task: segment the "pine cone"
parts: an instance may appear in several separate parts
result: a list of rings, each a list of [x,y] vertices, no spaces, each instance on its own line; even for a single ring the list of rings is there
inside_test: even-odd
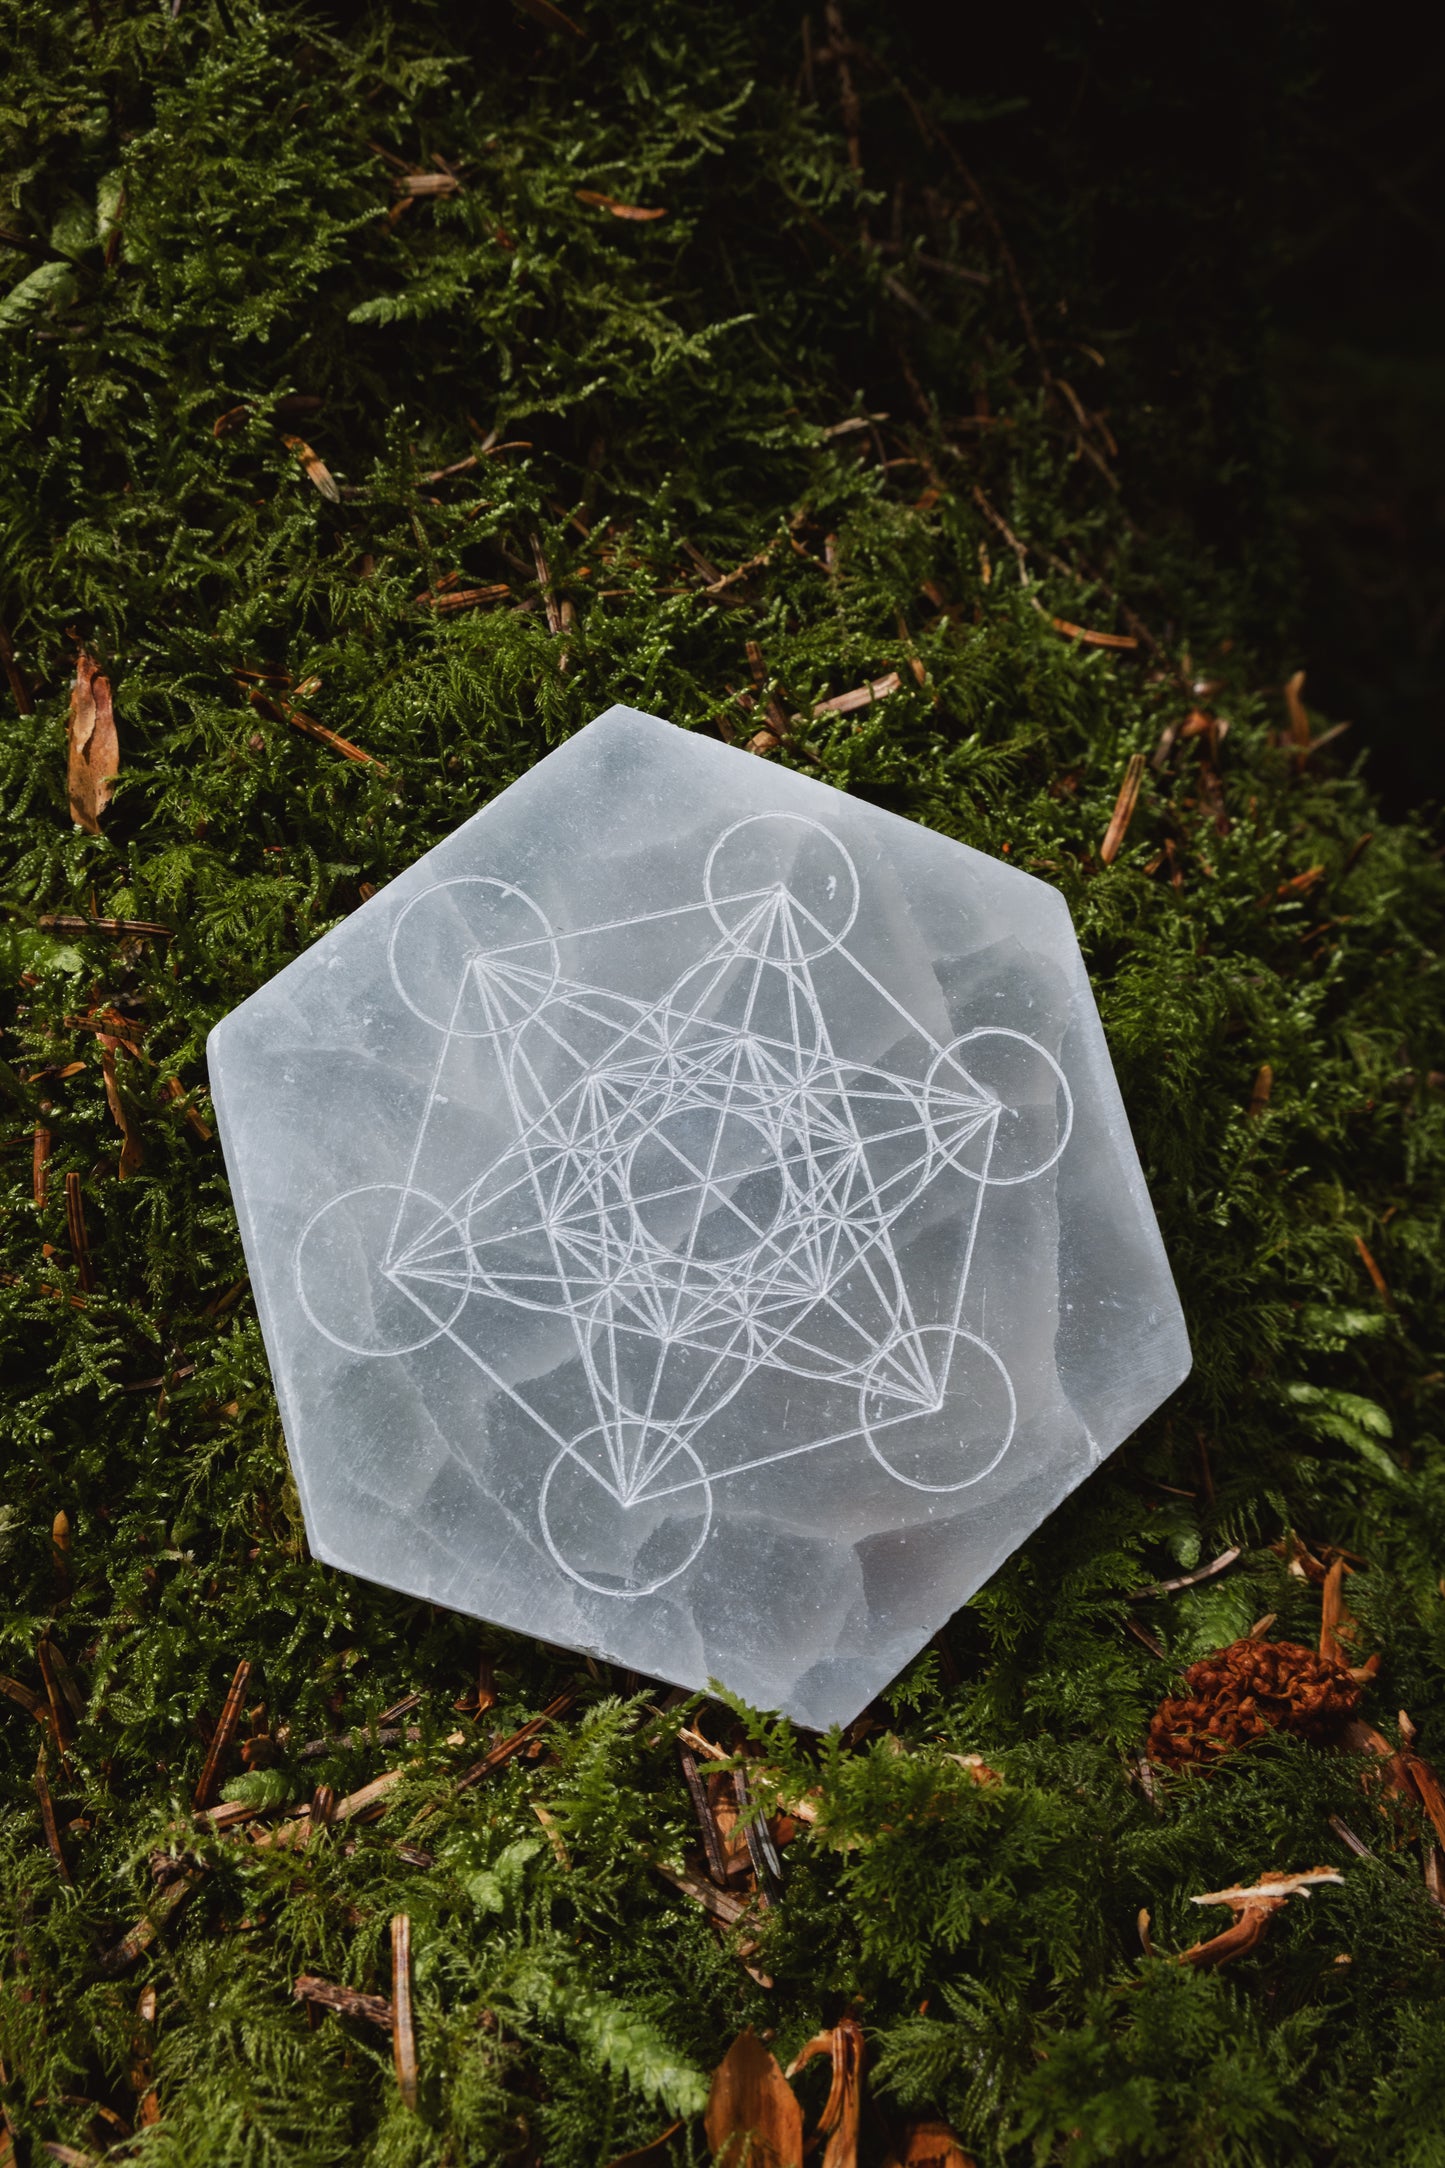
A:
[[[1218,1756],[1279,1728],[1320,1744],[1330,1744],[1359,1705],[1359,1690],[1344,1668],[1297,1643],[1244,1640],[1235,1642],[1192,1665],[1184,1675],[1189,1694],[1164,1700],[1151,1723],[1145,1748],[1150,1759],[1176,1767],[1214,1761]]]

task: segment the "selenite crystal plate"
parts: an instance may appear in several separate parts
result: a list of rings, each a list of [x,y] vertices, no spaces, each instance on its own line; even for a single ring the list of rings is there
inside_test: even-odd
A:
[[[380,1583],[692,1688],[714,1681],[816,1728],[852,1718],[1024,1538],[1188,1374],[1188,1338],[1066,905],[1046,883],[826,786],[617,706],[548,757],[222,1021],[207,1050],[223,1145],[310,1540],[318,1558]]]

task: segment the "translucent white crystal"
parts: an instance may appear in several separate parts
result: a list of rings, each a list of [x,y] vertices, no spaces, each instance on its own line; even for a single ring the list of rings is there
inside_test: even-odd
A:
[[[208,1046],[222,1139],[309,1535],[318,1557],[378,1582],[693,1688],[714,1681],[818,1728],[853,1717],[1041,1520],[1188,1374],[1188,1339],[1066,905],[1046,883],[832,789],[630,709],[612,708],[496,799],[224,1020]]]

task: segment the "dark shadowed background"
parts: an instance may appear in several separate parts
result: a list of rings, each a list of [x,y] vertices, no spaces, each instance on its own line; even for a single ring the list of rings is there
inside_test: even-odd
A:
[[[1153,408],[1158,430],[1146,441],[1135,416],[1124,469],[1132,511],[1150,524],[1169,514],[1180,542],[1238,574],[1263,641],[1288,669],[1307,669],[1306,699],[1335,720],[1350,718],[1374,783],[1396,814],[1445,795],[1441,660],[1445,650],[1445,145],[1437,118],[1445,85],[1445,22],[1295,0],[1166,12],[1144,0],[1043,0],[1042,6],[943,13],[927,0],[900,0],[898,43],[974,115],[973,142],[1036,288],[1048,332],[1048,288],[1093,297],[1090,323],[1071,322]]]

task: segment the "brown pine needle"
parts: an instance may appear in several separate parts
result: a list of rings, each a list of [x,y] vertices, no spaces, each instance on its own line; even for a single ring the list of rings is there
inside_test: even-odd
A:
[[[1139,644],[1138,639],[1131,635],[1122,635],[1084,627],[1060,617],[1051,617],[1049,621],[1053,628],[1065,636],[1081,643],[1116,650],[1136,650]]]
[[[65,1175],[65,1189],[67,1232],[81,1288],[87,1293],[93,1290],[95,1282],[92,1268],[80,1177],[77,1172],[71,1171]]]
[[[43,1209],[47,1200],[47,1166],[52,1144],[52,1132],[41,1124],[34,1130],[32,1157],[32,1196],[37,1209]]]
[[[1393,1308],[1392,1297],[1383,1273],[1372,1253],[1362,1237],[1355,1235],[1354,1240],[1357,1250],[1376,1291],[1386,1308]]]
[[[238,1665],[219,1720],[216,1726],[202,1771],[193,1794],[193,1807],[199,1812],[212,1804],[223,1758],[233,1742],[240,1720],[246,1687],[250,1676],[251,1666],[249,1660],[242,1659]]]
[[[418,2084],[418,2065],[412,2001],[412,1968],[409,1916],[399,1913],[391,1921],[393,1976],[392,2015],[394,2061],[399,2089],[405,2107],[414,2111],[417,2106]]]
[[[54,1858],[63,1881],[73,1886],[73,1881],[61,1842],[53,1804],[47,1780],[47,1760],[45,1746],[42,1742],[37,1760],[34,1782],[46,1844]]]
[[[1109,824],[1100,847],[1100,861],[1106,865],[1111,864],[1117,856],[1126,836],[1139,795],[1145,764],[1144,754],[1137,752],[1130,757]]]

